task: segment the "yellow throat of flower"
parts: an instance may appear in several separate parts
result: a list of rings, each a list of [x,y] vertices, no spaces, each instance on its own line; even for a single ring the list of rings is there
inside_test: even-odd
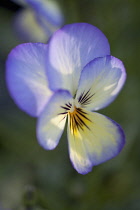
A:
[[[79,108],[78,109],[75,105],[68,113],[68,115],[70,126],[70,130],[72,134],[77,136],[81,130],[84,131],[85,129],[89,129],[90,130],[89,126],[88,126],[91,122],[91,120],[86,116],[88,115],[83,109]]]

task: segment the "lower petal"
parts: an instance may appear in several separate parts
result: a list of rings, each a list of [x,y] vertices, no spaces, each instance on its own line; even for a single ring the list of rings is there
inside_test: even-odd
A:
[[[125,139],[124,134],[122,129],[117,123],[105,116],[94,112],[85,111],[84,109],[84,112],[86,116],[85,120],[86,126],[83,124],[82,128],[77,126],[77,130],[73,133],[70,127],[70,117],[69,115],[68,126],[68,134],[69,148],[70,158],[74,167],[79,173],[84,174],[85,174],[91,171],[93,166],[97,165],[110,159],[114,157],[120,152],[124,145],[125,141]],[[82,122],[84,118],[82,116]]]

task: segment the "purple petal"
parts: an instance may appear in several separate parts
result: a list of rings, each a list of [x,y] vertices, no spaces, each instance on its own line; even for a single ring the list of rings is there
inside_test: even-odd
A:
[[[45,59],[47,52],[47,45],[39,43],[30,43],[26,44],[22,44],[13,49],[10,53],[7,60],[6,65],[6,77],[7,85],[11,95],[15,102],[22,110],[26,112],[32,116],[38,116],[46,104],[52,93],[51,92],[48,87],[48,83],[46,75]]]

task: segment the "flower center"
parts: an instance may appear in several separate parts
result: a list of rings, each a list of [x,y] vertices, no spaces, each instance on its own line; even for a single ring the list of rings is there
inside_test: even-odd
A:
[[[77,99],[74,99],[72,105],[71,103],[71,107],[69,111],[71,113],[75,112],[77,108],[81,108],[81,104],[79,103]]]
[[[71,133],[74,135],[77,135],[81,130],[84,131],[84,129],[89,129],[90,131],[89,125],[88,127],[89,122],[91,122],[87,115],[88,115],[85,110],[81,108],[81,104],[75,99],[74,101],[73,99],[73,104],[66,104],[66,107],[62,107],[67,110],[68,119]]]
[[[88,115],[84,110],[80,108],[74,107],[74,108],[73,112],[69,111],[71,112],[68,112],[70,125],[70,129],[71,131],[74,135],[77,134],[78,131],[86,129],[86,128],[89,129],[88,125],[90,121],[90,119],[86,116]]]
[[[79,135],[77,134],[81,131],[85,131],[83,130],[87,129],[91,130],[90,129],[88,125],[92,122],[91,121],[88,116],[88,113],[85,111],[86,110],[80,107],[82,106],[76,98],[72,103],[68,103],[64,105],[66,106],[62,106],[60,107],[64,109],[64,112],[60,113],[61,114],[68,115],[68,119],[70,127],[70,130],[73,135]]]

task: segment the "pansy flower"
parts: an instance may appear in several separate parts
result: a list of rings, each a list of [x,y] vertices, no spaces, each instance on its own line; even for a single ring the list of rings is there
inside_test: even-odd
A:
[[[53,33],[54,32],[63,25],[64,21],[64,17],[59,5],[56,1],[48,0],[11,0],[17,3],[23,7],[16,15],[14,19],[14,25],[17,35],[23,40],[34,42],[47,42],[50,37]]]
[[[6,77],[9,90],[15,102],[19,107],[30,115],[38,118],[37,127],[37,137],[39,142],[45,149],[50,150],[54,149],[58,144],[66,123],[67,125],[67,133],[70,159],[75,169],[81,174],[85,174],[91,171],[93,166],[97,165],[114,157],[121,151],[124,145],[125,141],[124,133],[119,124],[107,117],[95,112],[109,105],[117,96],[124,84],[126,77],[125,69],[123,63],[118,59],[110,55],[110,49],[108,41],[104,34],[98,28],[86,23],[76,23],[65,26],[54,33],[48,45],[37,43],[22,44],[13,49],[9,55],[7,62],[7,72]]]

